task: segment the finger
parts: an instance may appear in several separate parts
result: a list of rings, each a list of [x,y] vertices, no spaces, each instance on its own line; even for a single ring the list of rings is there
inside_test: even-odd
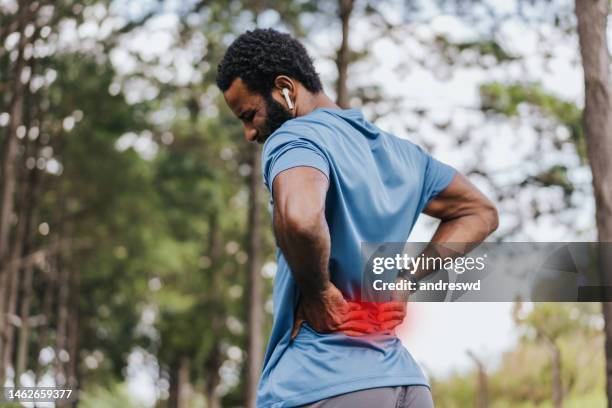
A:
[[[352,331],[356,331],[364,333],[370,333],[374,331],[374,329],[371,323],[363,321],[351,320],[341,324],[338,328],[339,331],[345,331],[347,330]]]
[[[348,311],[362,310],[362,306],[359,304],[354,302],[347,302],[348,307]]]
[[[380,324],[381,329],[386,330],[390,330],[396,327],[402,323],[402,321],[400,320],[391,320],[393,321],[388,321]]]
[[[367,319],[368,315],[368,311],[351,311],[344,315],[344,322],[351,320],[362,320]]]
[[[295,338],[299,332],[300,329],[302,324],[305,320],[303,318],[302,307],[301,298],[296,308],[295,313],[294,323],[291,334],[291,340],[295,339]]]
[[[386,321],[395,320],[403,320],[405,317],[405,312],[401,311],[389,311],[391,312],[386,312],[378,314],[378,320],[382,322]]]
[[[297,336],[301,327],[301,326],[304,322],[304,320],[300,318],[297,318],[295,322],[292,331],[291,336],[291,340],[294,340]]]
[[[348,336],[355,337],[363,336],[365,333],[357,331],[349,330],[344,330],[339,332]]]
[[[402,310],[406,309],[406,304],[402,302],[386,302],[379,305],[379,312]]]

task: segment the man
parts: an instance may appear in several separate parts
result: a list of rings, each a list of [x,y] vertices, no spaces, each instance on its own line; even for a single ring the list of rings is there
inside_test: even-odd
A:
[[[318,407],[433,407],[427,380],[416,362],[395,335],[394,329],[405,317],[404,305],[397,302],[374,306],[358,303],[363,266],[359,263],[361,242],[405,242],[419,214],[423,212],[442,220],[431,242],[480,242],[497,227],[497,212],[491,202],[454,169],[434,159],[416,145],[387,133],[365,120],[358,109],[341,110],[324,92],[320,80],[304,47],[290,36],[270,29],[245,32],[232,43],[218,67],[217,82],[229,107],[242,122],[246,140],[264,144],[262,161],[264,181],[272,196],[274,229],[279,249],[277,256],[278,269],[274,284],[274,322],[258,390],[257,407],[268,408],[301,406]]]

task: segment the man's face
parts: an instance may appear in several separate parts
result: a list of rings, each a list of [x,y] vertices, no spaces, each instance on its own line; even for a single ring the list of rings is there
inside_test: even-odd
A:
[[[263,96],[257,93],[250,91],[241,79],[237,78],[232,84],[229,89],[224,92],[224,97],[229,107],[239,119],[243,122],[245,137],[248,141],[262,143],[277,129],[286,121],[293,118],[291,114],[283,105],[276,101],[272,95]]]

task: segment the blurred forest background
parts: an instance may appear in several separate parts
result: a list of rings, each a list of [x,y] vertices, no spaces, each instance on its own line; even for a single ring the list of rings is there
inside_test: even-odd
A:
[[[0,0],[0,382],[9,385],[62,385],[81,390],[78,407],[253,407],[253,394],[271,321],[271,291],[274,272],[274,241],[259,166],[260,148],[244,142],[240,123],[231,115],[214,83],[217,63],[232,40],[248,28],[272,27],[294,33],[308,46],[329,92],[345,107],[359,107],[377,124],[423,146],[465,174],[498,204],[502,224],[493,239],[513,241],[612,240],[612,194],[609,189],[612,128],[609,89],[609,53],[606,40],[609,1],[375,0],[132,1]],[[429,371],[437,407],[608,407],[605,348],[606,304],[515,304],[512,315],[518,341],[494,363],[476,350],[467,350],[472,367],[443,376]],[[432,219],[423,219],[417,235],[423,239],[436,228]]]

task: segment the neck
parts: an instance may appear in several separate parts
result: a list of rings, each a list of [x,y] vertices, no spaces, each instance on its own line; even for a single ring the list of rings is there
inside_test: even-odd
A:
[[[323,91],[316,94],[311,94],[299,105],[301,106],[296,106],[296,116],[301,116],[306,115],[310,113],[316,109],[322,108],[326,108],[341,109],[338,105],[331,100]]]

